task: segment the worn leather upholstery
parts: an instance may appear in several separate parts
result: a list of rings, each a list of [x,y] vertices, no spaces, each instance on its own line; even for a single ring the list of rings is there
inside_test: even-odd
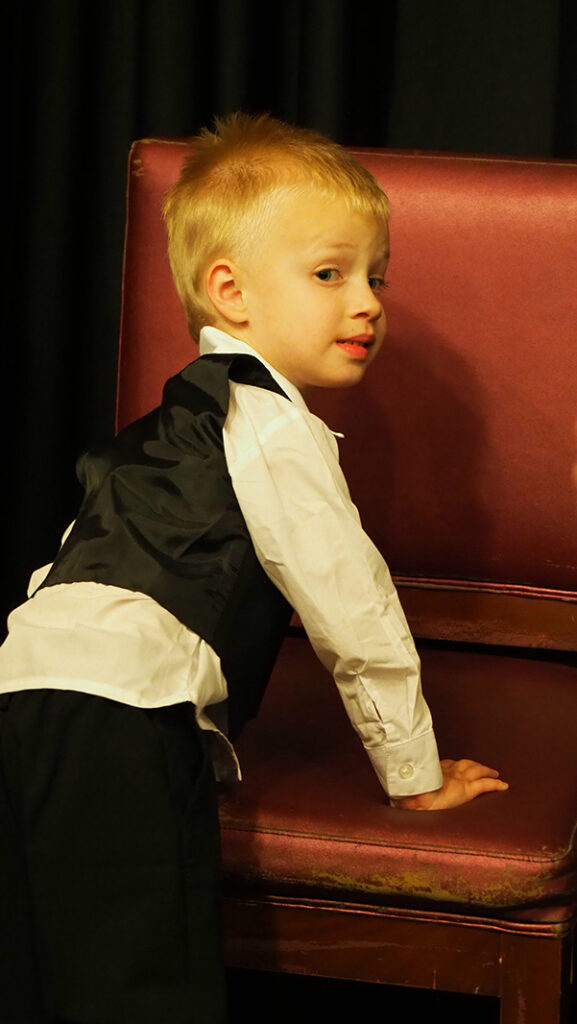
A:
[[[223,851],[230,906],[229,947],[231,962],[412,984],[434,984],[501,995],[503,1020],[542,1023],[561,1019],[577,900],[577,497],[571,474],[577,447],[577,165],[569,163],[363,151],[356,155],[382,182],[392,202],[388,343],[359,389],[320,393],[314,409],[343,434],[342,461],[366,528],[391,564],[414,632],[423,639],[423,677],[443,756],[472,756],[497,766],[512,788],[450,812],[419,814],[390,810],[326,674],[298,634],[285,642],[259,719],[247,729],[238,747],[246,781],[222,801]],[[130,165],[119,397],[120,425],[156,404],[163,380],[196,354],[169,274],[160,210],[161,196],[176,176],[187,149],[184,142],[147,140],[134,145]],[[409,933],[386,931],[400,924],[426,930],[420,971],[403,952]],[[446,928],[462,936],[448,958]],[[382,932],[368,942],[375,920]],[[268,908],[264,933],[259,908]]]
[[[237,888],[267,890],[272,886],[283,894],[419,906],[427,904],[450,905],[459,913],[507,914],[521,920],[561,922],[572,916],[577,886],[577,853],[573,836],[577,814],[577,773],[567,763],[567,751],[577,749],[576,684],[574,667],[521,655],[511,658],[491,651],[422,650],[424,675],[442,756],[465,754],[497,765],[512,787],[505,800],[493,795],[461,809],[438,814],[417,814],[389,809],[327,676],[317,665],[308,645],[299,638],[288,639],[258,722],[250,725],[238,748],[247,781],[221,808],[227,871]]]

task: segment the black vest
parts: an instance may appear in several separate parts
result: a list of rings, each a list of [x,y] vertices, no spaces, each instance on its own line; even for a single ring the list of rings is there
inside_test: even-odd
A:
[[[256,714],[290,618],[291,609],[259,564],[232,485],[223,448],[223,428],[229,405],[230,379],[285,394],[260,361],[252,356],[211,354],[198,359],[165,384],[161,406],[120,432],[114,440],[84,455],[78,462],[78,475],[86,494],[73,529],[42,586],[87,581],[116,586],[148,595],[209,644],[220,658],[229,693],[228,710],[229,732],[233,739],[246,719]]]

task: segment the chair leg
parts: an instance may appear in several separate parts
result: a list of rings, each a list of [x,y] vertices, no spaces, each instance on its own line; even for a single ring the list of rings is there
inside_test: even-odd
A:
[[[571,977],[569,940],[545,938],[541,939],[527,938],[512,934],[502,937],[502,962],[500,1020],[501,1024],[569,1024],[569,1004]]]

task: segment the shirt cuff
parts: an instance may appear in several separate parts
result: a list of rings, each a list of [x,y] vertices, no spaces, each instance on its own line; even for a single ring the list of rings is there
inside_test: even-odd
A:
[[[443,778],[434,731],[430,730],[422,736],[400,744],[383,746],[367,749],[367,753],[381,784],[391,799],[420,794],[441,788],[443,784]]]

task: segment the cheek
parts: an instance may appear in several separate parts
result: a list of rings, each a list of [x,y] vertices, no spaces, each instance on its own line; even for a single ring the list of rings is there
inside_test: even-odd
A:
[[[387,333],[387,319],[384,311],[376,326],[375,332],[378,339],[378,347],[379,349],[382,345]]]
[[[387,320],[386,315],[383,310],[382,315],[377,322],[375,329],[375,331],[378,341],[379,346],[381,345],[387,333]]]
[[[386,333],[386,321],[383,320],[382,325],[380,321],[376,333],[376,337],[377,339],[371,350],[370,358],[367,365],[369,365],[378,355],[383,346]]]

